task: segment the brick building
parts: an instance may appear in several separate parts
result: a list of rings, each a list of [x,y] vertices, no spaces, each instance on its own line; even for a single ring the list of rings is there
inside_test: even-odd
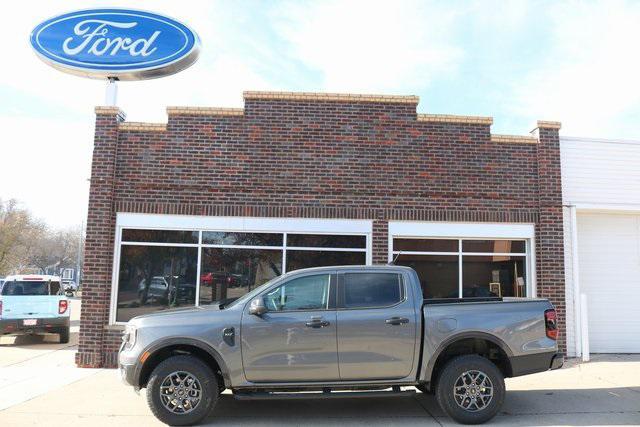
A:
[[[426,297],[538,296],[550,298],[558,309],[561,329],[565,319],[562,205],[558,122],[540,122],[532,136],[492,135],[490,117],[417,114],[418,97],[295,93],[245,92],[243,109],[169,107],[167,124],[129,123],[116,107],[97,107],[84,271],[83,305],[77,362],[81,367],[114,366],[123,324],[134,315],[235,297],[283,272],[308,266],[397,262],[417,269]]]

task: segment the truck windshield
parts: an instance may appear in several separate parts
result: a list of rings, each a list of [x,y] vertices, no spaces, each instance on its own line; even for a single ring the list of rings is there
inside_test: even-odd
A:
[[[2,288],[1,295],[10,295],[14,296],[23,295],[30,296],[49,295],[49,291],[48,282],[42,281],[7,281]]]

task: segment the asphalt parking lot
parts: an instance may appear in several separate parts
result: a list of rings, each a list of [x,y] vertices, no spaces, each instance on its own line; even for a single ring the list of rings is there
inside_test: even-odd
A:
[[[145,398],[121,383],[115,370],[79,369],[74,366],[80,303],[72,301],[72,341],[68,344],[57,344],[57,336],[37,337],[0,337],[0,426],[136,426],[159,425],[147,407]],[[570,360],[562,370],[507,380],[507,397],[501,413],[487,425],[534,426],[575,425],[580,426],[613,425],[640,425],[640,355],[595,355],[590,363],[582,364]],[[244,426],[297,426],[306,425],[330,426],[455,425],[439,409],[433,397],[419,393],[412,397],[332,400],[238,402],[227,391],[221,398],[212,418],[207,421],[207,425]]]

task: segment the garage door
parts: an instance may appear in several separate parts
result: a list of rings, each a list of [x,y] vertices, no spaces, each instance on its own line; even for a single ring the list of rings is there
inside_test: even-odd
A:
[[[640,353],[640,215],[586,214],[578,213],[578,236],[580,281],[581,291],[587,293],[588,305],[590,351],[596,353],[633,352]]]

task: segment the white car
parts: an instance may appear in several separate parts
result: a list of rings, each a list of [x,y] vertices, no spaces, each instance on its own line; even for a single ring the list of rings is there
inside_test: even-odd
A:
[[[61,343],[68,343],[70,335],[70,312],[69,301],[65,295],[61,285],[61,280],[59,276],[38,275],[15,275],[6,277],[5,281],[0,290],[0,335],[13,335],[51,333],[59,334]]]
[[[78,286],[76,282],[70,279],[62,279],[62,286],[64,291],[67,292],[74,293],[78,291]]]

